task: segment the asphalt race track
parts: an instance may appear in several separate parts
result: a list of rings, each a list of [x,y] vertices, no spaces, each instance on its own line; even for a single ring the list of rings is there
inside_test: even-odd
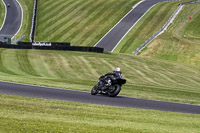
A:
[[[0,94],[6,94],[13,95],[30,97],[39,98],[50,99],[68,101],[78,102],[96,104],[107,105],[125,107],[148,109],[165,111],[176,112],[189,113],[196,114],[200,114],[200,106],[196,105],[185,104],[175,103],[165,102],[161,101],[157,101],[141,99],[126,97],[118,96],[113,98],[113,97],[104,96],[100,95],[93,96],[88,92],[84,92],[78,91],[68,90],[53,88],[34,86],[21,84],[5,82],[0,81]]]
[[[7,35],[12,37],[17,33],[20,28],[22,21],[21,23],[22,19],[22,12],[21,8],[19,4],[16,0],[3,0],[5,4],[7,9],[7,13],[5,21],[3,26],[1,30],[0,31],[0,36],[2,35],[6,35],[7,37]],[[3,41],[4,40],[3,37],[0,37],[0,41]],[[10,7],[7,6],[9,3]]]
[[[123,38],[130,30],[140,19],[151,7],[159,2],[166,1],[170,1],[168,0],[145,0],[145,1],[141,3],[132,10],[117,24],[98,42],[95,45],[95,47],[99,47],[104,48],[105,51],[110,51],[115,50],[114,49]]]

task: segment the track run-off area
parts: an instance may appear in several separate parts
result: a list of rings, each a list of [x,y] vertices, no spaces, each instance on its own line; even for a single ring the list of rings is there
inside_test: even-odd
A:
[[[174,112],[189,113],[196,114],[200,114],[200,106],[196,105],[188,104],[174,103],[170,102],[158,101],[142,99],[128,97],[118,96],[113,98],[113,97],[104,96],[100,95],[94,96],[92,95],[88,92],[81,91],[67,90],[55,88],[45,87],[36,86],[21,84],[5,82],[0,81],[0,94],[5,94],[21,96],[37,98],[52,99],[57,100],[68,101],[86,103],[95,104],[106,105],[124,107],[140,108],[145,109],[157,110]]]

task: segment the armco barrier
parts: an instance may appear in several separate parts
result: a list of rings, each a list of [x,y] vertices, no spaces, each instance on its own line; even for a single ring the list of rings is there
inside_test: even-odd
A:
[[[30,41],[33,42],[34,40],[35,31],[36,27],[36,20],[37,10],[37,6],[38,0],[34,0],[34,6],[33,10],[32,23],[30,35]]]
[[[11,44],[0,43],[0,48],[4,48],[21,49],[33,49],[50,50],[60,50],[73,51],[77,51],[90,52],[103,53],[104,51],[104,49],[103,48],[95,47],[88,47],[74,46],[70,46],[70,43],[66,43],[52,42],[39,42],[35,43],[27,42],[18,42],[18,45],[9,45]]]

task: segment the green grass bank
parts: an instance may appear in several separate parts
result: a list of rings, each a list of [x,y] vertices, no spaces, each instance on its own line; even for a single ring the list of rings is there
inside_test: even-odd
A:
[[[157,60],[139,57],[123,54],[109,54],[111,53],[102,54],[78,52],[60,51],[31,50],[29,50],[0,49],[0,80],[4,80],[8,81],[47,86],[49,86],[67,89],[90,91],[92,87],[96,84],[100,75],[113,71],[115,67],[121,67],[124,76],[127,80],[127,84],[123,88],[120,95],[127,96],[150,99],[162,100],[179,102],[196,104],[200,104],[200,76],[199,78],[200,71],[199,67],[174,63],[166,61]]]
[[[19,133],[25,132],[28,133],[36,132],[39,133],[49,132],[62,133],[75,133],[79,132],[86,133],[115,133],[113,132],[122,133],[132,132],[137,133],[191,133],[198,133],[200,130],[200,115],[167,112],[147,110],[140,109],[128,108],[105,106],[88,104],[68,102],[41,99],[37,99],[4,95],[0,95],[0,108],[1,106],[0,115],[0,132]]]
[[[0,0],[0,28],[1,28],[4,20],[5,14],[5,7],[2,1],[3,0]]]
[[[23,9],[23,22],[20,30],[18,34],[17,35],[17,39],[18,39],[23,36],[25,35],[25,37],[22,41],[26,42],[30,42],[29,35],[30,37],[30,33],[32,22],[32,16],[33,12],[34,0],[18,0],[21,5]]]
[[[200,55],[199,50],[200,52],[200,45],[199,47],[200,41],[200,11],[200,3],[195,3],[197,4],[193,4],[184,6],[182,10],[171,25],[170,26],[164,33],[151,42],[148,46],[141,54],[142,56],[159,59],[166,60],[188,64],[195,65],[200,65]],[[190,17],[193,19],[189,20],[189,18]]]
[[[166,22],[176,9],[177,8],[179,3],[181,3],[180,1],[178,2],[162,2],[157,4],[150,9],[145,15],[133,28],[126,36],[118,45],[114,51],[116,53],[127,53],[131,54],[147,40],[161,28]]]

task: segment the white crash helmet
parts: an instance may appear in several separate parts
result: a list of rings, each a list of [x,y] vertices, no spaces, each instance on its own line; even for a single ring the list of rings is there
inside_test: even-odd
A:
[[[118,71],[119,73],[120,69],[118,66],[116,69],[115,67],[115,71]]]

